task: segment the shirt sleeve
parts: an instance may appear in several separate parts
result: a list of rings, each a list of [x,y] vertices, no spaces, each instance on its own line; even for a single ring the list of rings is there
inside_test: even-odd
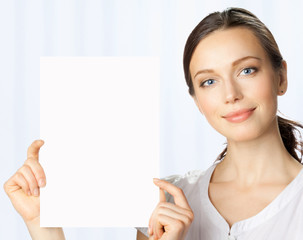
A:
[[[136,227],[137,231],[139,231],[145,235],[147,237],[149,237],[148,230],[148,228],[146,227]]]

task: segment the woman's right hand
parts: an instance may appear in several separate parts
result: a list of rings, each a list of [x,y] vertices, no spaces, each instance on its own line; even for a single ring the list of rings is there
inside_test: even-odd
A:
[[[22,167],[4,184],[4,188],[12,203],[17,212],[19,213],[27,224],[33,222],[39,223],[40,217],[40,187],[44,187],[46,184],[46,179],[44,171],[42,167],[39,162],[39,151],[44,142],[43,140],[35,140],[29,147],[27,153],[27,158]]]
[[[184,240],[186,235],[193,220],[194,219],[194,215],[182,190],[174,185],[166,181],[158,179],[155,179],[154,182],[160,189],[160,201],[153,213],[150,219],[149,226],[149,230],[150,240]],[[166,203],[166,199],[164,190],[173,196],[175,204],[167,202]]]

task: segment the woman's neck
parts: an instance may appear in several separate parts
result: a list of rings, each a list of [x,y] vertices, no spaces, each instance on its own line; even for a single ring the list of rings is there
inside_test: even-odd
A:
[[[288,181],[296,176],[303,166],[290,155],[284,146],[282,139],[281,139],[277,125],[273,125],[271,129],[258,138],[250,141],[242,142],[236,142],[228,139],[228,147],[226,155],[223,161],[219,163],[213,175],[214,181],[223,182],[235,182],[240,187],[246,188],[261,183],[270,183],[274,181]]]

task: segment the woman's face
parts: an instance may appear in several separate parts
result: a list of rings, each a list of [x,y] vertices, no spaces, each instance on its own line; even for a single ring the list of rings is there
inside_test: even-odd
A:
[[[195,92],[194,99],[199,109],[205,116],[210,124],[219,132],[229,140],[240,141],[244,141],[256,138],[274,126],[277,109],[277,95],[283,95],[287,89],[286,67],[286,63],[283,61],[283,71],[273,70],[270,60],[260,44],[259,41],[249,29],[241,27],[237,27],[224,30],[219,30],[212,33],[201,41],[197,46],[193,54],[190,64],[190,71]]]

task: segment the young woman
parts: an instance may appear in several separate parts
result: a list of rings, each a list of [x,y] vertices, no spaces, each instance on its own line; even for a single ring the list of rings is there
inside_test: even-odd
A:
[[[216,162],[205,171],[193,171],[183,176],[171,177],[164,180],[154,179],[155,184],[160,187],[160,201],[151,216],[148,229],[138,229],[137,239],[159,239],[163,240],[198,239],[214,240],[229,239],[247,240],[256,239],[301,239],[303,235],[302,221],[303,205],[303,173],[301,161],[297,154],[296,149],[302,154],[302,143],[296,139],[295,130],[302,125],[277,116],[277,97],[284,95],[287,89],[287,66],[271,33],[257,17],[243,9],[232,8],[211,14],[201,21],[189,36],[184,53],[184,69],[189,91],[200,111],[212,126],[227,138],[227,147],[219,156]],[[45,175],[38,161],[38,152],[44,141],[36,141],[28,148],[28,158],[23,166],[6,182],[4,187],[14,206],[26,223],[33,239],[65,239],[61,228],[39,228],[39,187],[45,186]]]
[[[296,139],[295,132],[302,125],[277,116],[277,97],[284,95],[287,89],[287,66],[271,33],[257,17],[244,9],[231,8],[221,12],[214,12],[201,21],[191,33],[186,43],[183,62],[186,81],[191,95],[200,111],[212,126],[227,139],[227,146],[212,166],[205,171],[193,171],[184,176],[168,178],[169,183],[159,179],[155,184],[172,195],[166,199],[163,190],[161,190],[160,202],[152,214],[149,225],[150,239],[198,239],[213,240],[230,239],[247,240],[264,239],[268,240],[287,239],[303,239],[303,173],[301,159],[297,156],[296,149],[302,154],[302,143]],[[146,229],[139,229],[138,239],[147,239]]]

